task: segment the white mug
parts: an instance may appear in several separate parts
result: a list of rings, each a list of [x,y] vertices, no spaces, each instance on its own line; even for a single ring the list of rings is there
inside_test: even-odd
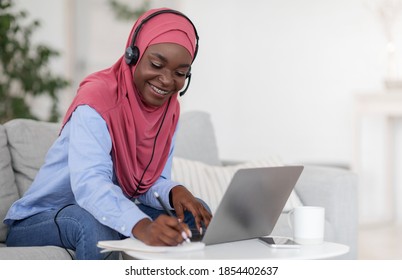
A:
[[[289,212],[288,218],[289,224],[293,232],[293,237],[294,241],[300,244],[321,244],[324,239],[325,217],[325,208],[321,207],[309,206],[302,206],[300,207],[296,207]]]

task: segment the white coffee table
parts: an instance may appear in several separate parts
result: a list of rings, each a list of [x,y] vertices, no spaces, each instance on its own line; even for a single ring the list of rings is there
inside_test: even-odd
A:
[[[326,259],[336,257],[345,254],[349,251],[349,247],[345,245],[336,243],[328,242],[318,245],[303,245],[297,249],[286,249],[280,248],[274,249],[256,239],[239,241],[206,246],[203,250],[188,252],[153,253],[132,251],[127,251],[123,252],[123,259],[141,259],[145,260],[158,259],[176,260],[177,259],[203,259],[207,260],[218,259],[230,259],[234,260],[239,259],[287,259],[291,260],[302,259]]]

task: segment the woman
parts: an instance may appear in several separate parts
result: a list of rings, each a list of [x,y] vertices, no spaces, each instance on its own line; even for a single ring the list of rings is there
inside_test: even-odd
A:
[[[104,256],[96,245],[99,240],[115,240],[127,237],[134,237],[149,245],[178,245],[191,235],[190,227],[201,230],[208,225],[212,216],[204,203],[196,198],[183,186],[170,180],[170,174],[175,135],[179,116],[178,92],[184,87],[186,79],[190,76],[191,65],[196,55],[198,45],[196,29],[188,18],[173,10],[160,9],[147,12],[133,26],[126,47],[126,53],[112,67],[88,76],[80,85],[77,95],[66,113],[60,135],[47,154],[44,166],[39,171],[32,185],[22,198],[14,203],[7,214],[5,221],[10,227],[6,243],[10,246],[34,246],[53,245],[75,250],[77,259],[91,259],[116,258],[117,254]],[[153,193],[158,193],[162,199],[176,214],[177,218],[165,215]]]

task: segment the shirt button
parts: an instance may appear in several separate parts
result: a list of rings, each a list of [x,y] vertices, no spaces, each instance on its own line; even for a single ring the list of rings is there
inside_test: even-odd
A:
[[[102,217],[102,221],[106,221],[108,219],[106,217]]]
[[[121,231],[125,231],[126,229],[125,225],[124,227],[123,225],[121,228]]]

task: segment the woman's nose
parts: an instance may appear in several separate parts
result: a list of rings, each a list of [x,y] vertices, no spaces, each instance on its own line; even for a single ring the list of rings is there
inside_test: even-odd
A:
[[[173,81],[174,81],[172,72],[169,70],[165,69],[159,76],[159,79],[161,83],[165,85],[169,85],[173,83]]]

